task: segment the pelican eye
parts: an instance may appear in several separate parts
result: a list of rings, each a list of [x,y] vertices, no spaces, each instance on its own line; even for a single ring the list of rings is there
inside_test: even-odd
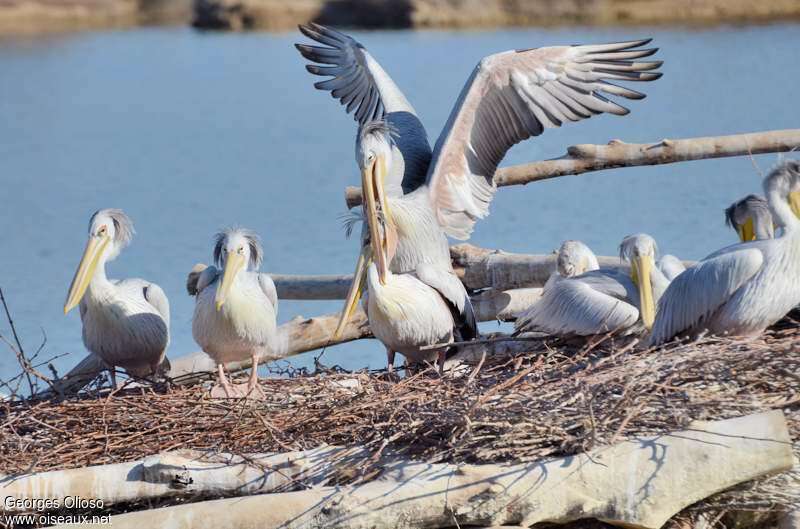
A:
[[[100,227],[98,231],[98,235],[105,235],[107,231],[107,227],[104,225]]]
[[[244,247],[239,247],[237,251],[239,253],[237,254],[243,255],[244,253]]]

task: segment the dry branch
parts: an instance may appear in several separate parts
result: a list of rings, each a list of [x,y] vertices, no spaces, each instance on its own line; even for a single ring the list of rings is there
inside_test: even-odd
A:
[[[562,523],[585,518],[597,518],[619,526],[658,529],[683,508],[733,485],[792,468],[793,460],[790,438],[782,412],[775,411],[721,421],[692,423],[686,431],[642,437],[568,458],[517,465],[462,465],[403,462],[387,466],[379,479],[362,484],[342,487],[322,487],[303,491],[262,495],[246,498],[224,499],[130,513],[112,517],[112,524],[116,529],[165,526],[186,529],[205,527],[252,528],[396,528],[407,529],[464,526],[518,525],[526,527],[542,522]]]
[[[696,160],[791,151],[800,148],[800,129],[789,129],[762,132],[683,139],[665,139],[657,143],[643,144],[630,144],[614,139],[607,145],[595,145],[585,144],[568,147],[567,154],[559,158],[497,169],[495,176],[496,186],[522,185],[541,180],[568,175],[573,175],[616,168],[663,164]],[[361,204],[361,189],[356,187],[347,187],[345,194],[347,207],[352,208]]]

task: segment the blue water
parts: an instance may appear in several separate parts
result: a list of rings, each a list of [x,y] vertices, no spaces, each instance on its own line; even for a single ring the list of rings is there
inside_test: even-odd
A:
[[[78,313],[61,314],[67,289],[84,244],[89,216],[97,208],[120,207],[131,215],[138,231],[133,243],[109,268],[110,277],[142,277],[159,283],[170,298],[172,316],[171,358],[197,350],[191,336],[192,299],[184,293],[185,275],[194,263],[210,261],[212,234],[220,227],[236,224],[256,229],[266,242],[266,271],[303,274],[350,273],[356,253],[356,242],[344,240],[338,216],[344,212],[343,187],[358,182],[353,152],[355,124],[328,95],[315,91],[293,44],[298,34],[202,34],[183,29],[139,29],[41,38],[2,39],[0,47],[0,280],[25,346],[32,352],[48,336],[42,357],[68,353],[54,362],[62,372],[84,355]],[[460,89],[478,58],[500,50],[653,36],[665,63],[663,79],[637,87],[650,97],[630,104],[631,114],[624,118],[603,116],[557,130],[513,148],[505,165],[561,155],[568,144],[603,143],[615,137],[632,142],[796,127],[800,121],[796,95],[800,77],[796,62],[800,33],[795,25],[705,30],[661,29],[526,29],[485,32],[356,32],[356,37],[368,47],[404,90],[419,112],[434,141]],[[656,167],[625,169],[564,178],[498,191],[489,219],[479,223],[471,243],[529,254],[549,252],[565,238],[581,238],[600,254],[613,255],[622,236],[642,230],[655,236],[664,251],[695,259],[735,240],[723,223],[722,208],[746,193],[760,190],[760,176],[748,157]],[[350,368],[384,366],[383,347],[371,341],[330,348],[324,360]],[[279,320],[337,311],[339,302],[281,302]],[[12,353],[0,343],[0,379],[18,371]],[[755,158],[763,172],[777,159],[771,155]],[[292,361],[297,365],[309,365],[308,353]],[[8,324],[1,321],[0,333],[9,337]]]

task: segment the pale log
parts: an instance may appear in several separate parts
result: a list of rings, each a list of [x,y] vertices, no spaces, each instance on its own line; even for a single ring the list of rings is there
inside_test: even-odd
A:
[[[761,132],[682,139],[665,139],[655,143],[631,144],[614,139],[606,145],[581,144],[569,147],[566,154],[559,158],[500,168],[496,171],[494,179],[497,186],[523,185],[533,182],[568,175],[573,175],[616,168],[663,164],[717,158],[792,151],[800,148],[800,129],[788,129]],[[348,187],[345,192],[346,206],[351,209],[361,204],[361,190],[357,187]]]
[[[660,528],[675,514],[696,502],[733,485],[792,468],[793,458],[787,424],[780,410],[733,419],[692,423],[686,431],[644,436],[567,458],[516,465],[427,464],[408,462],[388,464],[380,478],[363,484],[338,487],[322,487],[302,491],[217,500],[124,514],[110,518],[115,529],[167,526],[176,529],[216,527],[239,528],[300,528],[401,529],[517,525],[527,528],[541,522],[563,523],[592,517],[619,526],[652,529]]]
[[[105,508],[114,504],[178,496],[187,497],[198,495],[241,496],[291,490],[324,484],[342,470],[367,460],[372,454],[361,448],[349,449],[331,446],[322,446],[310,450],[275,454],[249,454],[242,456],[233,454],[183,450],[153,455],[138,461],[37,473],[0,478],[0,496],[21,499],[57,500],[62,503],[65,498],[72,497],[101,500]]]

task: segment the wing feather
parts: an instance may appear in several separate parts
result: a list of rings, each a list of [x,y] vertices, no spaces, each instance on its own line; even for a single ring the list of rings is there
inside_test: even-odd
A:
[[[299,30],[307,37],[325,46],[302,44],[294,44],[298,51],[307,59],[315,63],[306,65],[306,70],[315,75],[332,77],[333,78],[315,83],[315,87],[322,90],[331,90],[333,97],[339,99],[349,113],[355,110],[355,118],[361,125],[373,119],[382,119],[385,113],[402,111],[416,113],[397,86],[361,44],[351,37],[331,28],[313,23],[299,25]],[[351,104],[357,100],[359,104]]]
[[[703,323],[710,318],[733,296],[735,292],[758,272],[764,261],[763,253],[756,247],[742,245],[742,248],[731,247],[722,253],[715,254],[683,272],[673,279],[659,302],[657,313],[650,339],[651,345],[658,345],[667,341],[680,334],[702,329]]]
[[[143,290],[144,298],[156,309],[163,319],[166,325],[166,328],[169,329],[170,317],[169,302],[167,297],[161,287],[153,283],[148,283]]]
[[[505,52],[484,58],[475,69],[466,84],[437,143],[427,176],[431,197],[440,223],[450,236],[460,239],[468,238],[477,219],[485,217],[495,190],[494,173],[506,153],[514,144],[542,133],[545,129],[557,127],[602,113],[625,115],[629,111],[603,94],[632,100],[643,99],[644,94],[607,81],[653,81],[662,75],[654,71],[662,65],[661,61],[642,61],[638,59],[654,55],[656,48],[641,49],[650,39],[609,44],[555,47]]]
[[[462,340],[469,340],[478,336],[477,323],[471,302],[463,284],[453,272],[425,263],[417,267],[415,274],[420,281],[433,288],[438,292],[452,308],[458,322],[457,326]]]
[[[258,273],[258,279],[259,285],[261,289],[267,297],[272,305],[276,316],[278,313],[278,297],[276,288],[274,282],[268,274],[262,273]]]
[[[628,330],[636,324],[639,318],[639,310],[627,300],[631,293],[632,285],[625,284],[623,277],[615,274],[607,274],[603,271],[595,271],[573,278],[565,278],[549,282],[540,299],[531,306],[517,321],[515,325],[517,332],[542,332],[562,336],[586,336]]]

